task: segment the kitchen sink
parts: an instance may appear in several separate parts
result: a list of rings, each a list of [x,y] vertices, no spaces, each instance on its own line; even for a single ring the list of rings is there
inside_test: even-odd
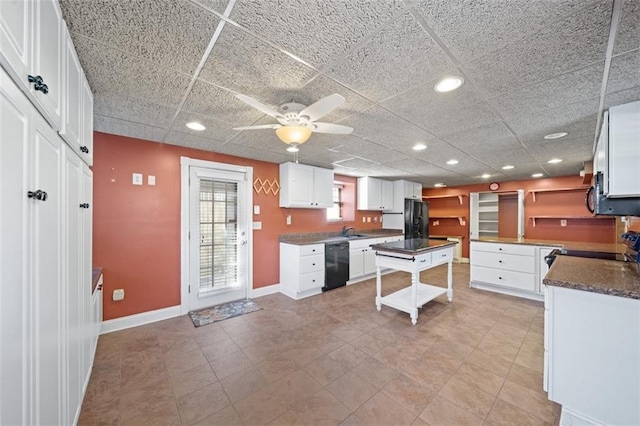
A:
[[[364,238],[368,237],[366,235],[358,234],[350,234],[345,236],[345,238],[349,239],[358,238]]]

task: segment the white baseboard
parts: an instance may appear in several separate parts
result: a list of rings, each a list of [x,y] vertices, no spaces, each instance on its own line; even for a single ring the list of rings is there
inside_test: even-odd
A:
[[[470,263],[470,259],[468,258],[460,258],[460,262],[458,263],[464,263],[468,264]]]
[[[562,407],[561,411],[561,415],[559,421],[559,426],[574,426],[578,425],[585,426],[602,426],[603,424],[589,417],[566,408]]]
[[[266,286],[251,290],[250,295],[251,298],[256,297],[260,297],[272,294],[278,293],[280,290],[280,285],[278,284],[274,284],[272,285]]]
[[[544,302],[544,295],[542,294],[533,293],[526,291],[520,291],[520,290],[503,287],[493,285],[475,281],[470,281],[470,287],[482,290],[490,291],[502,294],[524,298],[536,301]]]
[[[100,334],[104,334],[134,327],[172,318],[182,315],[181,310],[181,305],[170,307],[123,317],[105,321],[102,322],[101,327]]]

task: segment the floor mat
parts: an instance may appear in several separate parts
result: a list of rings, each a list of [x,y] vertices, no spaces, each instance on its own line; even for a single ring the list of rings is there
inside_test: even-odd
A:
[[[215,306],[194,311],[188,313],[195,327],[198,327],[256,311],[263,309],[256,303],[249,299],[244,299],[237,301],[231,302]]]

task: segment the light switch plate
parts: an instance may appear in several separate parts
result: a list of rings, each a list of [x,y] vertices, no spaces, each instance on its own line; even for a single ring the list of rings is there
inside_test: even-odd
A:
[[[260,221],[254,221],[253,224],[253,229],[256,230],[261,230],[262,228],[262,222]]]
[[[132,181],[133,185],[142,185],[143,183],[143,175],[140,173],[133,173],[132,177]]]
[[[124,299],[125,294],[124,289],[116,289],[113,291],[113,295],[112,297],[113,301],[119,301]]]
[[[254,211],[254,215],[259,215],[260,213],[260,206],[258,205],[254,205],[253,208]]]
[[[292,219],[291,215],[288,215],[286,218],[286,223],[287,225],[291,225],[292,223]]]
[[[156,185],[156,177],[153,175],[148,175],[148,185],[152,186]]]

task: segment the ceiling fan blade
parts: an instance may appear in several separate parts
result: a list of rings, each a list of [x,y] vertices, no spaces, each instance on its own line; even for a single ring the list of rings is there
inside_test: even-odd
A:
[[[340,134],[350,134],[353,132],[353,128],[346,126],[335,124],[329,123],[315,122],[310,124],[310,125],[315,133]]]
[[[309,117],[309,121],[314,121],[319,119],[332,111],[343,104],[347,100],[341,95],[336,93],[323,98],[309,106],[300,111],[299,115]]]
[[[277,107],[265,104],[250,97],[242,94],[236,94],[236,98],[237,98],[256,109],[272,117],[277,118],[283,118],[277,111]]]
[[[277,129],[283,126],[279,124],[265,124],[267,125],[263,125],[249,126],[233,128],[233,130],[248,130],[267,129]]]

